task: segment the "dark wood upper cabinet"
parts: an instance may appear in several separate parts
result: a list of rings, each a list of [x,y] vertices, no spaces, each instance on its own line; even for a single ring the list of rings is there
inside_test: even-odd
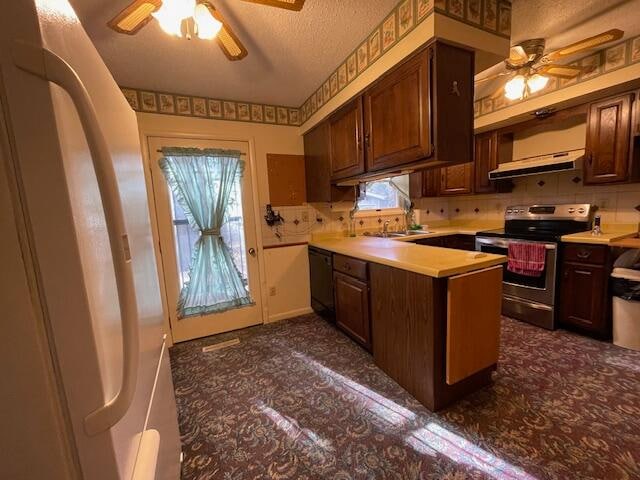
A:
[[[474,177],[473,175],[474,167],[473,163],[466,163],[461,165],[457,165],[440,169],[441,178],[439,194],[442,195],[457,195],[473,193],[473,187]]]
[[[474,71],[475,53],[471,51],[440,42],[437,42],[430,47],[433,53],[432,59],[431,82],[431,114],[432,140],[434,147],[431,164],[444,166],[465,163],[473,161],[474,135],[474,120],[473,111],[474,89]]]
[[[614,97],[590,104],[588,113],[585,163],[584,168],[584,184],[599,184],[629,181],[631,170],[630,143],[632,116],[633,93]]]
[[[365,161],[363,143],[363,121],[362,98],[360,96],[340,109],[328,119],[329,131],[329,147],[331,171],[331,180],[334,181],[363,174],[365,170]]]
[[[432,152],[430,121],[431,115],[429,69],[430,50],[424,50],[378,81],[364,96],[365,130],[365,140],[367,156],[367,171],[374,171],[386,169],[430,157]]]
[[[474,163],[475,161],[474,171],[475,193],[490,193],[495,192],[495,184],[488,179],[489,172],[497,168],[498,164],[498,150],[497,145],[498,135],[496,131],[484,133],[475,136],[475,140]]]
[[[438,168],[411,173],[409,177],[409,182],[410,198],[414,199],[424,197],[433,197],[439,195],[440,183],[440,172]]]
[[[355,197],[353,188],[349,187],[336,187],[331,184],[331,170],[329,128],[329,123],[326,120],[304,135],[306,188],[307,202],[324,202],[353,201]]]

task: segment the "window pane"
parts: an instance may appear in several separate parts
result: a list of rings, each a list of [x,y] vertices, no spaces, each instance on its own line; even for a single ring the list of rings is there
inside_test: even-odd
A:
[[[402,206],[401,198],[398,194],[397,190],[389,184],[389,179],[377,180],[379,181],[366,182],[365,186],[362,190],[362,194],[358,200],[359,210],[372,210],[392,208],[398,208]],[[409,175],[400,175],[392,178],[395,184],[404,191],[408,193]]]
[[[231,253],[234,262],[248,291],[248,275],[243,221],[241,179],[238,177],[235,181],[226,214],[226,218],[221,230],[221,234]],[[180,288],[189,280],[189,267],[195,244],[200,235],[199,231],[192,228],[189,223],[173,192],[171,192],[171,209],[173,216],[174,233]]]

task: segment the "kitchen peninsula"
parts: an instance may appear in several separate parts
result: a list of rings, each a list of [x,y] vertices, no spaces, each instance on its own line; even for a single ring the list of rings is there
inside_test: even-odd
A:
[[[409,238],[396,239],[363,237],[314,239],[310,244],[312,283],[323,277],[325,298],[330,302],[326,282],[330,282],[337,326],[374,355],[374,363],[430,410],[435,411],[488,384],[498,359],[502,286],[502,264],[507,260],[504,256],[414,244],[405,240],[420,240],[421,234]],[[317,269],[324,269],[324,276],[315,273]]]

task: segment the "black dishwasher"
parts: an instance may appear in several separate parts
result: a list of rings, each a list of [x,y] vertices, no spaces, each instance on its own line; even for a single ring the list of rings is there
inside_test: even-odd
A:
[[[332,253],[327,251],[313,247],[309,247],[310,282],[311,290],[311,306],[315,312],[331,320],[335,319],[333,276],[333,272]]]

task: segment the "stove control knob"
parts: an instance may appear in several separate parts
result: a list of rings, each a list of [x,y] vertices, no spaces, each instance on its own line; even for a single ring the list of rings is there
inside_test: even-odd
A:
[[[510,209],[507,209],[506,212],[507,214],[511,214],[514,212]]]
[[[569,208],[568,211],[568,213],[573,214],[575,211],[575,209],[573,208]]]
[[[579,214],[583,215],[586,211],[584,208],[579,208],[578,211]]]

